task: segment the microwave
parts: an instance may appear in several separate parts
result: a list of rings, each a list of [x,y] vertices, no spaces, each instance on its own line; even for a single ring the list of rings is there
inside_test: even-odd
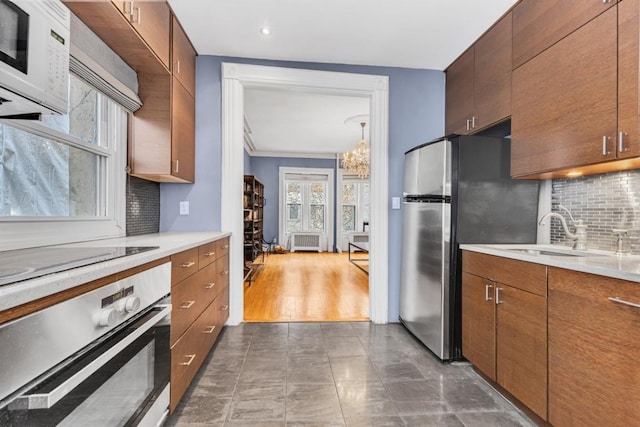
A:
[[[59,0],[0,0],[0,117],[23,117],[30,118],[44,114],[63,114],[67,113],[70,33],[70,10]]]

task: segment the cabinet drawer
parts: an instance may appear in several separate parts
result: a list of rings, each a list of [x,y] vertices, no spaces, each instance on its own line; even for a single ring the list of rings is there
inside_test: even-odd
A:
[[[202,268],[216,260],[219,256],[217,247],[218,245],[217,240],[209,243],[202,245],[198,248],[198,257],[199,267]]]
[[[216,268],[215,264],[210,264],[193,275],[189,277],[172,288],[171,299],[173,306],[171,320],[171,343],[175,342],[222,290],[222,286],[216,286]]]
[[[216,260],[215,264],[216,268],[216,287],[219,287],[219,289],[223,289],[225,287],[229,285],[229,260],[228,254]]]
[[[172,413],[206,357],[220,332],[228,311],[228,289],[225,289],[206,309],[187,331],[173,346],[171,350],[171,400],[170,409]]]
[[[228,254],[229,252],[229,238],[227,237],[217,241],[217,257],[221,257]]]
[[[194,248],[171,256],[172,266],[172,286],[174,286],[186,278],[198,271],[199,267],[198,262],[198,248]]]
[[[517,288],[526,291],[543,296],[547,296],[547,267],[543,265],[479,253],[467,251],[463,251],[463,271]]]

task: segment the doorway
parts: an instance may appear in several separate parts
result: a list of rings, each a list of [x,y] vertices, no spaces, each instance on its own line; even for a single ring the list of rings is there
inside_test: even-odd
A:
[[[222,69],[222,179],[221,183],[223,206],[221,220],[222,228],[232,232],[230,258],[230,311],[229,324],[238,324],[243,321],[244,303],[244,289],[242,277],[243,247],[242,201],[237,195],[242,193],[244,122],[244,88],[275,87],[301,89],[323,93],[368,97],[370,104],[371,185],[377,190],[371,194],[370,265],[369,296],[370,300],[369,316],[374,323],[388,323],[388,275],[387,268],[388,252],[387,248],[388,220],[388,78],[384,76],[363,75],[355,74],[224,63]]]

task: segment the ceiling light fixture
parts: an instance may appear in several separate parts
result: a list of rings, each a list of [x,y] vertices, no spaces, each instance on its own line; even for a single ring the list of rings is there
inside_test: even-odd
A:
[[[347,173],[356,175],[362,179],[367,179],[369,175],[369,148],[364,137],[364,129],[366,125],[366,122],[361,122],[362,136],[358,144],[357,148],[350,152],[344,153],[342,157],[343,161],[343,166]]]
[[[271,30],[270,28],[265,26],[260,28],[260,33],[264,36],[269,36],[271,34]]]

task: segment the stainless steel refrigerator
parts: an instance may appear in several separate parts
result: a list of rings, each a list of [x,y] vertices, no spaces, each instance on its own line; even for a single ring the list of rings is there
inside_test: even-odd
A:
[[[454,135],[424,144],[405,153],[401,282],[400,293],[400,319],[406,328],[442,360],[461,360],[461,257],[460,244],[483,243],[532,243],[536,241],[539,185],[537,181],[515,180],[510,179],[510,139]]]

